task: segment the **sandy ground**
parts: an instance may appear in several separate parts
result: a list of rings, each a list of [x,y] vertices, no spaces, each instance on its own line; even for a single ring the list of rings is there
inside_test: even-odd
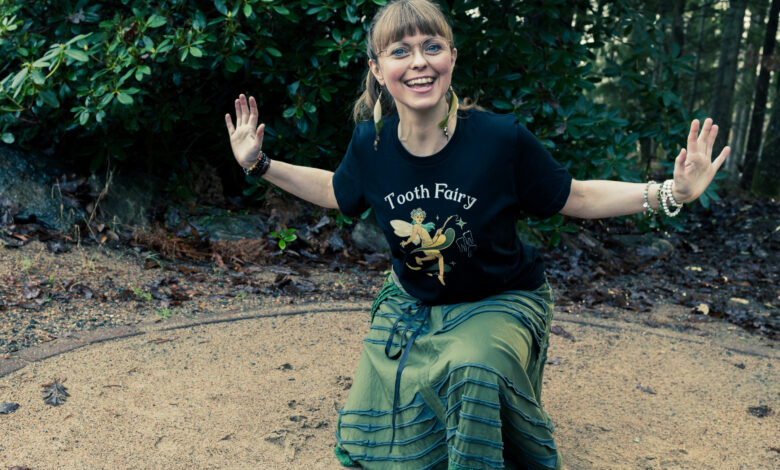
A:
[[[35,469],[134,468],[340,469],[332,452],[336,412],[346,398],[368,323],[368,302],[310,305],[312,313],[255,318],[166,329],[180,320],[172,319],[138,325],[143,334],[89,345],[33,363],[0,378],[0,402],[17,402],[21,407],[16,412],[0,416],[0,468],[19,466]],[[703,325],[708,335],[704,337],[636,324],[560,313],[555,321],[574,337],[552,336],[549,356],[554,363],[546,366],[543,403],[556,424],[556,440],[568,469],[774,469],[780,467],[780,374],[780,355],[771,343],[722,322]],[[40,386],[56,378],[64,379],[71,397],[59,407],[45,405]],[[660,323],[681,312],[668,305],[653,313]],[[747,408],[767,405],[772,410],[767,417],[753,416]],[[253,312],[271,315],[302,308],[298,305]],[[222,313],[220,318],[234,318],[247,312]]]

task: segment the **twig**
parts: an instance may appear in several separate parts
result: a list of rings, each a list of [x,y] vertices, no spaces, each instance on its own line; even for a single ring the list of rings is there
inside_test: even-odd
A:
[[[104,187],[99,194],[97,199],[94,204],[87,223],[87,227],[94,240],[98,242],[98,238],[92,229],[91,224],[95,218],[98,206],[102,200],[107,194],[113,178],[113,169],[112,171],[109,165],[106,171],[107,173],[107,178]]]

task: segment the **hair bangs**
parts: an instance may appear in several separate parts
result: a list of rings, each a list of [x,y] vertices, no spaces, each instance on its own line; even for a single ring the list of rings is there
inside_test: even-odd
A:
[[[453,47],[452,29],[442,11],[433,4],[426,1],[400,1],[389,5],[377,19],[373,27],[371,46],[376,55],[388,45],[401,40],[405,37],[417,34],[440,36],[446,39],[450,46]]]

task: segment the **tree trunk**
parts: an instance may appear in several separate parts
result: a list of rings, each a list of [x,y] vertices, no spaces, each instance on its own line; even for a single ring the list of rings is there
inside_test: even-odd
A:
[[[745,100],[737,100],[737,108],[735,122],[733,127],[734,131],[734,136],[730,143],[732,149],[725,167],[729,172],[733,172],[737,167],[743,157],[744,140],[747,129],[748,117],[750,108],[750,104]]]
[[[769,5],[769,2],[757,1],[748,6],[751,18],[742,61],[743,69],[739,83],[737,87],[735,99],[738,105],[737,122],[733,128],[732,151],[726,163],[726,170],[733,175],[732,180],[737,182],[739,178],[739,170],[743,166],[747,136],[750,120],[752,105],[754,99],[761,45],[763,40],[762,35],[765,28],[764,22]]]
[[[711,114],[712,119],[719,127],[718,137],[713,147],[713,155],[717,156],[729,140],[732,117],[732,100],[736,83],[737,65],[741,39],[743,31],[744,17],[747,4],[747,0],[732,0],[726,14],[726,20],[722,37],[720,57],[717,70],[713,92]]]
[[[767,100],[771,61],[775,46],[778,23],[778,13],[780,13],[780,0],[772,0],[766,31],[762,57],[761,68],[756,87],[756,92],[751,121],[744,166],[740,182],[740,187],[747,190],[751,188],[760,148]]]
[[[685,9],[686,0],[673,0],[671,13],[672,17],[672,45],[676,44],[678,47],[678,55],[682,55],[685,40],[684,27],[684,21],[683,17]],[[679,95],[679,75],[677,75],[674,80],[673,85],[673,92]]]
[[[699,80],[700,64],[700,60],[703,50],[704,20],[705,16],[700,6],[698,10],[699,18],[699,24],[697,44],[697,50],[696,54],[694,74],[691,80],[692,86],[689,102],[688,110],[689,114],[692,114],[695,106],[697,90],[697,85]]]
[[[770,197],[776,197],[780,196],[780,74],[776,74],[776,90],[769,125],[766,134],[767,137],[764,143],[763,148],[756,170],[752,185],[752,191],[757,194]]]

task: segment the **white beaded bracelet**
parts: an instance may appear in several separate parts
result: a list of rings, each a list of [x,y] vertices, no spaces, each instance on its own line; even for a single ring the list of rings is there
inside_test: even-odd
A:
[[[678,215],[683,205],[679,203],[673,198],[672,192],[673,180],[669,179],[669,180],[664,181],[660,191],[660,198],[661,206],[664,212],[667,216],[672,217]],[[673,211],[669,211],[669,205],[671,205],[675,208]]]
[[[668,193],[671,204],[675,206],[681,206],[684,204],[677,201],[673,194],[673,180],[668,180],[671,181],[670,186],[669,184],[669,189]]]
[[[656,211],[650,206],[649,202],[648,193],[650,185],[655,184],[657,183],[651,179],[650,181],[648,181],[643,192],[643,197],[644,199],[643,206],[646,212],[651,215],[655,213]]]

